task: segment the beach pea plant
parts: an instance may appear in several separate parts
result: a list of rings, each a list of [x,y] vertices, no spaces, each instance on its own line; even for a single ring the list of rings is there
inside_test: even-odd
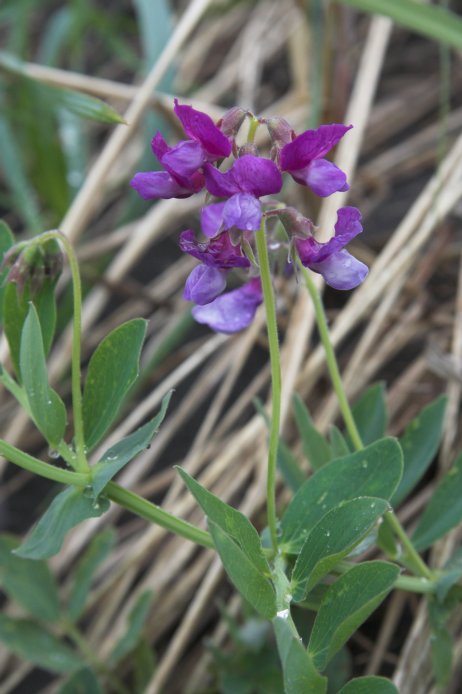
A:
[[[217,124],[208,115],[175,101],[174,110],[187,138],[170,146],[158,131],[150,143],[161,169],[135,174],[130,185],[146,200],[181,198],[206,193],[200,216],[201,236],[189,228],[180,234],[179,248],[199,261],[186,280],[184,294],[196,321],[222,333],[233,334],[249,327],[260,305],[265,313],[271,368],[271,414],[264,414],[269,429],[266,486],[266,527],[255,528],[250,519],[209,491],[180,467],[176,471],[205,514],[208,530],[200,529],[112,481],[117,473],[151,443],[165,416],[172,393],[167,393],[157,416],[104,451],[103,441],[135,380],[147,324],[142,319],[129,320],[109,333],[91,355],[83,384],[81,374],[81,289],[78,263],[71,243],[58,231],[49,231],[17,245],[5,223],[0,227],[2,260],[1,315],[11,358],[9,367],[0,369],[0,380],[24,409],[64,466],[49,464],[1,440],[0,453],[12,463],[63,486],[21,545],[8,538],[3,543],[3,573],[29,575],[32,561],[50,583],[43,561],[59,552],[67,532],[86,519],[104,515],[111,502],[194,543],[217,552],[228,577],[257,618],[272,625],[280,661],[281,687],[288,694],[339,692],[343,694],[392,694],[397,688],[383,677],[361,677],[332,684],[332,662],[351,636],[393,590],[411,591],[427,598],[435,679],[444,685],[451,671],[451,640],[446,621],[462,597],[462,563],[457,553],[444,568],[429,567],[422,554],[462,520],[462,456],[439,483],[409,538],[396,515],[396,509],[423,477],[438,450],[444,419],[445,397],[428,404],[411,422],[400,439],[386,437],[387,415],[383,385],[372,386],[352,408],[346,398],[314,272],[336,290],[352,290],[365,280],[368,268],[344,248],[362,231],[361,214],[355,207],[340,207],[329,242],[317,241],[315,223],[279,198],[286,176],[323,198],[348,189],[346,175],[325,157],[352,127],[334,123],[297,134],[283,118],[258,118],[242,108],[230,109]],[[327,439],[316,428],[303,401],[295,394],[292,406],[304,453],[311,471],[308,477],[280,437],[281,375],[274,279],[292,272],[311,297],[329,371],[345,427],[332,427]],[[72,389],[69,408],[49,383],[47,364],[56,324],[55,287],[64,256],[71,270],[73,294]],[[110,674],[95,662],[78,637],[73,651],[67,646],[61,659],[48,658],[46,668],[69,675],[79,686],[102,677],[111,686]],[[34,661],[31,635],[22,638],[18,619],[1,616],[0,639],[18,653]],[[92,572],[81,572],[82,592],[78,581],[61,631],[72,639]],[[292,495],[286,506],[276,503],[277,466]],[[255,141],[260,128],[271,146],[262,154]],[[31,617],[37,621],[45,617],[32,604]],[[39,629],[30,619],[22,632]],[[4,590],[18,597],[11,580]],[[54,620],[60,619],[58,610],[50,608]]]

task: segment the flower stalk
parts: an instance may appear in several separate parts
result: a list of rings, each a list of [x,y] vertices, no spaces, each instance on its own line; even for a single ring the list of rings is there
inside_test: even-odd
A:
[[[267,479],[267,518],[273,549],[276,553],[278,544],[277,537],[276,492],[276,473],[281,407],[281,378],[280,355],[275,303],[270,271],[268,251],[265,230],[265,222],[264,217],[256,234],[256,245],[266,317],[271,369],[272,399],[271,421],[270,428]]]

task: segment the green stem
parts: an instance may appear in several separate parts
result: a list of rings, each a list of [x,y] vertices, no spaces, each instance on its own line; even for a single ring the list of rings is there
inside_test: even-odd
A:
[[[344,388],[333,347],[331,341],[325,313],[320,295],[312,278],[311,272],[303,266],[298,257],[298,265],[303,275],[307,289],[313,302],[317,324],[326,357],[326,361],[334,389],[337,395],[341,412],[348,432],[355,449],[360,450],[364,447],[351,410]],[[432,574],[415,549],[395,514],[391,511],[384,514],[384,520],[400,540],[408,560],[406,564],[411,569],[419,576],[432,580]]]
[[[260,228],[256,233],[256,245],[258,257],[266,317],[271,369],[272,397],[271,423],[270,428],[267,478],[267,517],[273,550],[277,551],[276,481],[277,451],[278,453],[281,404],[281,375],[279,345],[275,304],[269,262],[265,231],[265,222],[263,218]]]
[[[0,439],[0,454],[11,462],[28,471],[43,477],[59,483],[80,486],[84,487],[91,483],[91,475],[87,472],[75,472],[58,468],[48,463],[39,460]]]
[[[416,574],[429,580],[433,580],[433,574],[423,561],[415,549],[398,519],[392,510],[384,514],[384,520],[393,531],[400,541],[405,551],[408,561],[409,568],[411,568]]]
[[[352,442],[356,450],[362,450],[363,444],[360,435],[356,426],[344,388],[333,347],[331,341],[326,316],[320,295],[316,287],[309,270],[303,266],[298,258],[299,267],[303,275],[307,289],[313,302],[317,324],[326,357],[327,366],[330,374],[333,386],[337,396],[341,412],[348,432]]]
[[[247,142],[249,143],[253,143],[254,141],[256,132],[259,125],[259,119],[254,116],[252,116],[249,127],[249,129],[247,137]]]
[[[102,493],[114,502],[139,516],[199,545],[213,549],[214,545],[210,534],[175,516],[136,494],[121,487],[113,482],[109,482]],[[61,469],[37,459],[0,439],[0,454],[11,462],[28,471],[40,476],[65,485],[71,485],[85,487],[92,484],[92,477],[91,472],[84,473]]]
[[[214,543],[209,533],[200,529],[168,512],[133,492],[127,490],[113,482],[109,482],[104,489],[104,495],[119,505],[141,517],[201,546],[212,549],[214,548]]]
[[[82,472],[89,470],[89,465],[87,460],[83,425],[81,379],[81,311],[82,297],[80,273],[77,258],[72,245],[66,236],[57,231],[49,231],[36,238],[41,243],[45,243],[52,238],[59,241],[65,249],[71,271],[73,286],[73,323],[71,377],[72,399],[74,430],[74,436],[76,455],[75,466],[77,471]]]

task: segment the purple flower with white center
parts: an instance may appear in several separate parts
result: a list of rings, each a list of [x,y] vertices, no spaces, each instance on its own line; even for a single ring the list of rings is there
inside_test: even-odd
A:
[[[197,322],[207,325],[215,331],[230,334],[240,331],[249,326],[253,320],[257,309],[263,300],[260,278],[254,278],[239,288],[221,295],[206,305],[194,307],[192,311],[193,316]]]
[[[234,246],[231,241],[228,233],[224,232],[207,242],[198,242],[192,230],[186,230],[180,234],[179,244],[182,251],[187,253],[199,260],[205,265],[225,270],[235,267],[250,267],[250,262],[242,252],[240,245]]]
[[[282,147],[279,154],[280,170],[289,172],[297,182],[307,186],[318,196],[325,197],[335,192],[348,190],[346,176],[335,164],[323,158],[340,140],[351,127],[338,124],[321,125],[317,130],[308,130],[296,137],[290,142]]]
[[[207,304],[213,301],[218,295],[222,293],[226,286],[226,271],[210,266],[204,264],[200,264],[193,269],[186,281],[183,296],[186,300],[190,300],[199,305]]]
[[[239,229],[248,231],[257,230],[260,226],[262,214],[261,205],[258,198],[270,194],[278,193],[282,187],[282,179],[279,169],[271,160],[248,154],[239,158],[228,171],[222,172],[209,164],[204,165],[205,184],[208,191],[215,196],[229,198],[225,203],[217,203],[210,212],[206,221],[204,233],[212,235],[223,229],[228,229],[234,226]]]
[[[345,207],[338,210],[337,215],[337,221],[335,225],[335,236],[325,243],[320,243],[312,237],[301,239],[295,237],[295,244],[301,261],[303,265],[322,275],[327,284],[335,289],[346,290],[352,289],[359,285],[364,280],[368,273],[368,269],[366,265],[352,256],[344,247],[353,238],[362,232],[361,215],[358,209],[353,207]]]
[[[213,122],[211,118],[206,114],[196,110],[190,106],[181,105],[175,100],[174,112],[181,122],[186,133],[192,139],[179,142],[175,147],[169,147],[160,132],[156,133],[151,143],[152,150],[162,166],[164,170],[152,172],[140,172],[135,175],[130,184],[144,199],[171,198],[178,198],[187,197],[201,190],[204,185],[204,177],[200,170],[205,163],[229,156],[233,147],[230,141]]]

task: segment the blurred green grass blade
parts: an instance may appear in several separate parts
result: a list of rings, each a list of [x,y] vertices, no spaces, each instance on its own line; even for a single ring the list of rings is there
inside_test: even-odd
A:
[[[39,233],[44,229],[35,193],[26,174],[20,146],[6,117],[0,114],[0,149],[2,153],[0,164],[4,179],[10,191],[12,199],[11,203],[19,217],[23,220],[24,224],[34,233]]]
[[[412,31],[416,32],[441,43],[458,49],[462,49],[462,18],[455,13],[439,6],[423,4],[410,0],[337,0],[340,2],[366,12],[380,14],[388,17],[398,24]]]
[[[59,54],[63,50],[68,39],[72,24],[72,14],[69,7],[65,6],[58,9],[51,15],[44,28],[37,57],[37,62],[47,65],[56,65]]]

